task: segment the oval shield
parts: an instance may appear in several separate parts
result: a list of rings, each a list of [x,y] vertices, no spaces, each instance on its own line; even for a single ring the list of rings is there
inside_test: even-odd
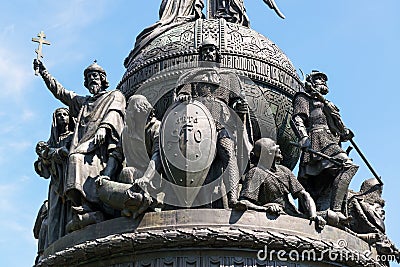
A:
[[[160,128],[160,148],[162,163],[168,180],[177,185],[184,187],[198,187],[202,186],[216,154],[216,148],[217,134],[215,124],[210,112],[203,104],[195,100],[188,102],[180,102],[173,105],[166,113],[162,121]]]

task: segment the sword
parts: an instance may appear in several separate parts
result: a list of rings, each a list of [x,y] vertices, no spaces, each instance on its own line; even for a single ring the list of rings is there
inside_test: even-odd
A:
[[[360,149],[354,141],[353,139],[349,139],[350,142],[355,149],[358,153],[362,159],[374,176],[379,182],[382,186],[383,184],[383,182],[381,178],[375,171],[364,155]]]
[[[301,148],[310,153],[318,156],[331,162],[337,166],[339,167],[343,167],[344,165],[344,163],[340,161],[339,160],[325,154],[314,150],[310,148],[306,147],[305,148],[301,147],[298,143],[292,142],[289,143],[292,145]]]

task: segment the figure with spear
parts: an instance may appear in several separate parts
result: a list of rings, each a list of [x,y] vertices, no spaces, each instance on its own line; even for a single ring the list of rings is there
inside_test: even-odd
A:
[[[293,113],[291,125],[299,140],[299,145],[303,150],[300,161],[298,179],[305,188],[311,195],[316,203],[317,210],[331,215],[329,217],[334,218],[335,224],[348,223],[346,204],[347,194],[349,185],[358,168],[349,157],[347,153],[341,148],[341,142],[352,140],[354,135],[350,130],[346,128],[340,116],[339,109],[331,102],[324,97],[329,91],[327,84],[327,75],[318,71],[313,71],[306,76],[305,87],[305,92],[298,92],[295,96],[293,102]]]

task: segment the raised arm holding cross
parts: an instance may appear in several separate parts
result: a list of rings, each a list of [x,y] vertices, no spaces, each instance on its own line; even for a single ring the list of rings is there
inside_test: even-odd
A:
[[[37,54],[37,60],[41,61],[40,60],[44,57],[43,56],[42,50],[43,44],[50,45],[50,42],[46,40],[46,36],[42,30],[37,36],[40,38],[32,38],[32,41],[35,42],[39,43],[38,46],[38,47],[35,51]],[[39,72],[39,68],[35,68],[35,75],[38,76]]]
[[[110,156],[118,145],[124,124],[124,118],[126,102],[125,97],[119,90],[106,91],[109,86],[105,70],[95,62],[87,67],[84,71],[84,85],[92,95],[79,95],[67,89],[50,74],[40,59],[43,57],[41,49],[43,44],[50,44],[44,40],[44,35],[42,31],[34,41],[40,43],[36,52],[38,57],[33,60],[33,69],[39,73],[49,91],[68,108],[71,116],[78,119],[69,152],[66,172],[63,182],[63,195],[72,203],[71,213],[67,216],[70,220],[65,227],[67,231],[73,231],[102,220],[101,206],[96,191],[95,178],[102,174]]]

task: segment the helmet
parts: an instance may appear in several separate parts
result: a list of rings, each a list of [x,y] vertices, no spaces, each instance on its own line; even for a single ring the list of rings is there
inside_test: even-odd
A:
[[[210,38],[208,38],[204,40],[203,41],[200,45],[199,48],[201,48],[205,46],[213,46],[218,47],[216,41],[212,38],[208,37]]]
[[[371,178],[366,180],[362,183],[360,190],[362,192],[366,192],[376,187],[382,187],[382,184],[375,178]]]
[[[99,65],[98,65],[96,60],[95,59],[94,63],[93,63],[87,67],[84,71],[84,75],[86,78],[86,75],[90,72],[96,71],[97,72],[101,73],[106,76],[106,73],[104,69]]]
[[[275,152],[277,146],[275,141],[269,138],[261,138],[255,142],[253,149],[253,153],[256,155],[261,155],[262,150],[263,151],[268,152]]]
[[[307,75],[306,80],[309,82],[311,82],[311,79],[316,76],[320,76],[324,77],[325,81],[328,81],[328,78],[326,74],[317,70],[312,70],[312,72],[311,73]]]
[[[311,73],[307,75],[306,80],[308,82],[312,83],[313,78],[316,76],[321,76],[326,80],[324,81],[328,81],[328,78],[326,74],[317,70],[312,70],[312,72]]]
[[[216,62],[219,63],[221,62],[221,52],[220,54],[219,48],[216,41],[212,38],[208,37],[210,38],[205,39],[200,45],[199,48],[200,54],[204,47],[211,47],[211,46],[215,47],[216,53]]]
[[[88,81],[87,74],[91,72],[97,72],[101,74],[102,85],[103,89],[105,89],[109,87],[109,82],[107,81],[106,74],[105,70],[99,65],[98,65],[96,60],[84,70],[84,85],[87,89],[88,87]]]

